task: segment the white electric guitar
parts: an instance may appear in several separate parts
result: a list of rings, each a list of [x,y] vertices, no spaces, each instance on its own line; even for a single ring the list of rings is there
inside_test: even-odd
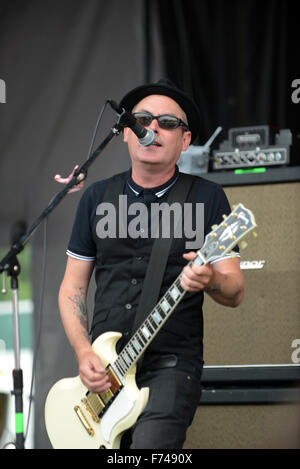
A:
[[[120,445],[122,434],[133,425],[147,404],[149,392],[149,388],[138,389],[135,381],[136,363],[184,296],[185,290],[180,286],[180,274],[123,349],[118,356],[116,352],[116,344],[122,335],[117,332],[107,332],[99,336],[92,345],[93,349],[100,357],[109,377],[111,386],[107,393],[96,394],[89,392],[82,383],[79,376],[58,381],[51,389],[46,399],[45,412],[46,429],[50,440],[54,448],[71,449],[118,449]],[[250,231],[256,226],[253,214],[240,203],[221,224],[214,227],[212,231],[206,236],[204,244],[190,264],[204,265],[230,252],[235,245]]]

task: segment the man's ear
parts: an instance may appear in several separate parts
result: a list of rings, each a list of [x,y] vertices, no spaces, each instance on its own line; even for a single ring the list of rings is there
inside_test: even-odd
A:
[[[126,126],[123,130],[123,141],[127,143],[128,139],[127,141],[128,132],[129,128],[127,127]]]
[[[185,131],[183,134],[182,151],[186,151],[188,148],[190,144],[191,140],[191,135],[192,137],[191,131]]]

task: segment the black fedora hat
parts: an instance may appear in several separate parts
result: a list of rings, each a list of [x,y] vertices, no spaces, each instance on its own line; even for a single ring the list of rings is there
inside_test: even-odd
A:
[[[201,123],[201,116],[199,108],[189,96],[168,79],[161,79],[157,82],[143,85],[135,88],[126,94],[120,102],[120,107],[122,107],[129,112],[131,112],[134,106],[145,97],[151,95],[162,95],[170,97],[179,104],[187,116],[189,128],[192,134],[192,143],[199,134]]]

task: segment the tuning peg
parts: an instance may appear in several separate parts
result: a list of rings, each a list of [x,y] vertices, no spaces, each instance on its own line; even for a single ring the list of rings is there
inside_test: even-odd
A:
[[[243,249],[247,248],[248,244],[246,241],[242,241],[240,244],[241,249]]]
[[[252,235],[255,240],[256,238],[257,240],[258,236],[257,232],[253,231],[252,230]]]
[[[228,215],[224,214],[222,216],[224,220],[228,217],[226,216]]]
[[[219,226],[216,224],[214,225],[213,226],[212,224],[211,229],[214,230]]]
[[[232,258],[236,258],[237,257],[237,253],[233,251],[232,252],[231,250],[230,255]]]
[[[238,205],[232,205],[233,210],[235,210],[237,206]]]

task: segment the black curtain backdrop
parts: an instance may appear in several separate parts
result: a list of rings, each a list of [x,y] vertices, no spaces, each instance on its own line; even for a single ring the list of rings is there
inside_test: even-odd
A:
[[[298,2],[283,0],[267,0],[263,2],[256,0],[188,0],[166,0],[158,2],[162,41],[162,50],[168,75],[176,83],[194,96],[203,113],[202,145],[219,124],[225,129],[220,136],[223,141],[229,128],[252,125],[269,125],[275,128],[290,128],[296,137],[299,130],[300,105],[294,104],[291,99],[292,90],[291,85],[293,80],[300,77],[300,51],[296,7]]]

